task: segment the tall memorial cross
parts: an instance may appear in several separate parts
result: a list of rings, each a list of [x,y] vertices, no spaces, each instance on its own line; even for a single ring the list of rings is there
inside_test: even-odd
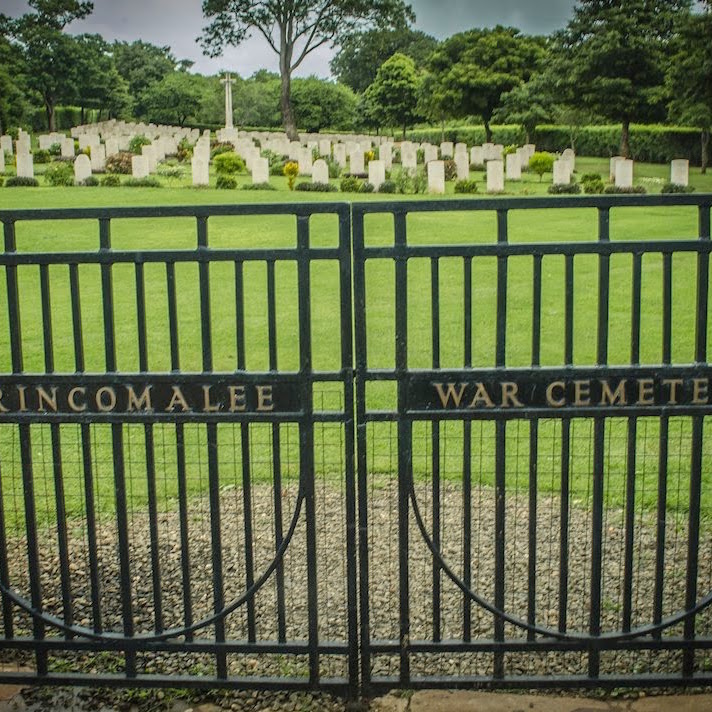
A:
[[[229,72],[226,72],[225,77],[220,80],[225,86],[225,128],[230,129],[234,128],[233,117],[232,86],[235,81],[231,76]]]

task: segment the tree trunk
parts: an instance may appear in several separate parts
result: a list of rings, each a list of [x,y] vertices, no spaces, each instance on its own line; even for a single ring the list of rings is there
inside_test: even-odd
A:
[[[492,143],[492,133],[489,122],[486,118],[484,121],[484,125],[486,136],[486,142],[488,143]]]
[[[55,115],[54,106],[52,102],[45,100],[45,106],[47,122],[49,132],[55,132]]]
[[[281,75],[281,92],[280,101],[283,120],[283,126],[288,138],[292,141],[298,140],[298,135],[291,100],[291,76],[289,71],[283,68]]]
[[[441,117],[441,142],[445,142],[445,119]]]
[[[706,175],[709,157],[708,153],[709,151],[710,133],[709,129],[704,129],[701,134],[701,173]]]
[[[80,124],[83,125],[85,124],[85,107],[82,105],[80,109]]]
[[[620,150],[621,156],[627,159],[630,158],[630,121],[627,119],[625,119],[622,124],[621,141]]]

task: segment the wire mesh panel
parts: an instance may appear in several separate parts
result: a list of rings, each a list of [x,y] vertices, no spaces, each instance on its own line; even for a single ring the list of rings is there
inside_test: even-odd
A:
[[[0,585],[2,679],[71,684],[189,685],[264,688],[326,688],[355,695],[357,682],[355,505],[349,206],[322,205],[2,212],[4,243],[0,305],[5,332],[0,342]]]
[[[431,686],[603,686],[709,683],[712,540],[709,362],[707,354],[710,234],[710,197],[669,201],[662,198],[588,198],[572,201],[498,199],[356,205],[353,209],[360,559],[362,681],[366,690]],[[696,225],[694,234],[657,239],[631,234],[630,219],[640,207],[686,210]],[[568,236],[552,242],[558,224]]]

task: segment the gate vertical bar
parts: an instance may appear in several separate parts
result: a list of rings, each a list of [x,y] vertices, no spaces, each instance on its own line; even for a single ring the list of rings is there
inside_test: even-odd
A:
[[[440,464],[440,422],[434,419],[431,423],[432,473],[433,533],[433,543],[438,551],[441,546],[441,501]],[[431,317],[432,339],[432,366],[434,370],[440,368],[440,308],[439,263],[438,258],[434,256],[431,260]],[[441,567],[437,558],[433,557],[432,567],[433,609],[432,613],[433,623],[433,640],[437,642],[441,641]]]
[[[463,582],[467,588],[471,589],[472,581],[472,471],[471,454],[472,438],[471,434],[472,426],[471,421],[465,419],[463,426],[462,484],[463,490],[462,498],[463,516]],[[471,258],[466,257],[463,264],[464,300],[464,368],[471,368],[472,364],[472,262]],[[472,605],[471,598],[467,593],[463,593],[463,642],[471,642],[471,621]]]

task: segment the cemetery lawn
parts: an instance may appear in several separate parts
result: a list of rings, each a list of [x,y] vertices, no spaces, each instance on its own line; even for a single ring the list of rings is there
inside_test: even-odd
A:
[[[0,209],[322,201],[398,200],[415,196],[289,192],[284,178],[271,178],[278,191],[194,189],[175,183],[162,188],[0,188]],[[590,241],[597,238],[597,215],[595,210],[566,208],[567,197],[551,198],[560,210],[511,211],[509,239],[514,242]],[[314,369],[339,370],[338,265],[325,262],[312,266],[312,313]],[[394,355],[393,264],[375,261],[366,270],[369,367],[392,368]],[[614,240],[697,238],[696,208],[612,209],[610,236]],[[495,216],[489,212],[412,215],[407,223],[412,244],[492,242],[496,239]],[[285,247],[295,245],[295,220],[287,216],[210,219],[208,240],[213,247]],[[509,264],[507,363],[513,367],[531,364],[532,259],[514,257]],[[234,372],[236,360],[234,273],[231,263],[210,266],[214,369]],[[194,219],[112,220],[112,242],[115,249],[189,249],[195,246]],[[696,261],[683,253],[673,259],[672,359],[680,364],[692,362],[695,333]],[[441,363],[444,368],[463,365],[463,267],[460,259],[442,259],[440,271],[441,325]],[[473,361],[476,366],[493,366],[495,341],[496,261],[485,257],[473,265]],[[576,257],[574,360],[577,365],[595,364],[598,266],[595,256]],[[417,369],[431,366],[430,265],[424,260],[409,261],[409,364]],[[17,223],[18,251],[94,250],[99,246],[96,221]],[[564,259],[553,255],[543,260],[542,365],[560,365],[563,359]],[[266,277],[264,263],[245,265],[247,369],[268,371]],[[197,266],[177,265],[180,364],[183,371],[201,371],[200,324]],[[134,266],[121,264],[113,270],[118,371],[138,371]],[[617,254],[611,258],[610,363],[630,362],[631,256]],[[662,257],[652,254],[643,260],[641,363],[656,364],[662,360]],[[165,267],[158,264],[145,266],[150,371],[170,371]],[[277,267],[278,362],[281,370],[298,369],[298,326],[296,268],[281,262]],[[38,269],[18,268],[26,372],[44,372],[44,351]],[[100,276],[97,266],[83,266],[80,273],[86,371],[105,371]],[[75,372],[67,266],[50,267],[55,370]],[[687,508],[689,460],[689,419],[676,418],[670,424],[668,509],[682,512]],[[9,526],[22,524],[22,488],[16,427],[0,425],[0,458]],[[654,509],[657,499],[658,420],[639,425],[638,497],[643,506]],[[625,420],[609,420],[606,495],[609,506],[623,505],[625,488]],[[67,507],[70,515],[82,516],[84,505],[78,427],[62,427]],[[97,494],[101,513],[111,516],[114,505],[110,436],[106,426],[95,427]],[[127,480],[135,507],[147,501],[143,427],[127,427]],[[176,497],[174,427],[156,426],[157,469],[161,472],[162,501],[170,508]],[[369,467],[375,481],[394,476],[393,425],[375,425],[369,435]],[[324,455],[316,458],[317,476],[342,481],[341,428],[328,424],[317,425],[316,443],[324,443]],[[509,426],[508,481],[513,488],[526,488],[528,467],[528,423]],[[556,492],[560,487],[556,446],[557,425],[552,421],[540,425],[540,489]],[[586,501],[590,494],[590,421],[580,421],[571,484],[573,498]],[[189,425],[186,436],[190,491],[203,495],[207,486],[204,428]],[[54,517],[50,430],[42,425],[33,441],[39,484],[49,506],[37,516]],[[221,477],[227,485],[241,482],[239,435],[230,423],[220,427]],[[473,427],[473,441],[480,453],[474,477],[486,485],[493,483],[494,440],[489,423]],[[271,479],[269,427],[254,427],[253,478]],[[0,272],[0,372],[11,372],[5,271]],[[313,246],[336,245],[336,216],[314,216],[310,221]],[[392,244],[392,222],[382,215],[369,215],[365,224],[367,244]],[[669,177],[669,167],[636,164],[636,180],[655,194]],[[457,445],[463,428],[448,424],[448,463],[442,474],[453,479],[462,478]],[[551,177],[526,176],[520,184],[506,184],[509,195],[544,195]],[[414,470],[419,478],[427,475],[429,438],[421,428],[414,447]],[[712,451],[704,453],[703,513],[712,516]],[[294,450],[284,460],[285,477],[298,477],[298,456],[295,426],[284,425]],[[393,407],[393,392],[385,388],[371,392],[368,408],[387,409]],[[608,160],[577,159],[577,173],[608,172]],[[338,405],[342,396],[332,387],[316,397],[317,408]],[[712,192],[712,175],[702,176],[693,168],[690,182],[700,192]],[[712,446],[712,432],[704,441]]]

